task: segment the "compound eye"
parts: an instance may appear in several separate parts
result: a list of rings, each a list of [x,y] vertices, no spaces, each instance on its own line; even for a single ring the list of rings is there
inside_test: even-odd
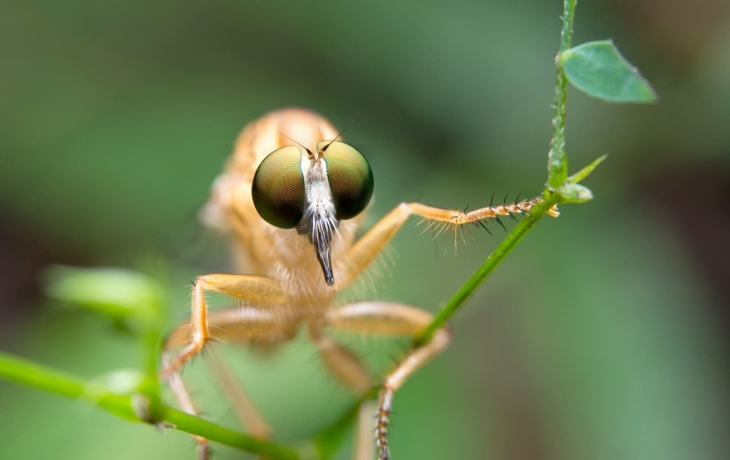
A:
[[[304,179],[301,167],[302,155],[300,149],[295,146],[288,146],[276,150],[263,159],[254,176],[252,188],[252,197],[255,208],[261,217],[270,224],[277,227],[287,229],[296,227],[303,215],[304,210],[305,192]]]
[[[336,141],[332,142],[324,141],[317,145],[318,151],[324,151],[323,157],[326,161],[328,178],[338,218],[344,220],[352,218],[361,213],[369,203],[373,193],[374,181],[371,169],[367,161],[357,150],[345,143]]]

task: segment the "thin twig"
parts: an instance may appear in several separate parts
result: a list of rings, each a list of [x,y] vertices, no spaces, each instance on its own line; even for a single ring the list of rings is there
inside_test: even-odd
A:
[[[416,347],[426,342],[433,336],[434,332],[446,323],[543,216],[551,206],[559,202],[560,197],[557,191],[567,178],[567,158],[565,150],[565,124],[567,81],[558,56],[556,60],[557,70],[555,109],[553,123],[554,128],[548,162],[548,181],[540,203],[513,229],[495,250],[476,271],[449,300],[417,338],[415,342]],[[561,36],[560,53],[568,50],[571,46],[576,0],[565,0]]]
[[[101,387],[89,383],[67,373],[0,352],[0,377],[26,385],[75,399],[85,399],[123,419],[136,422],[146,422],[139,418],[134,409],[132,396],[115,394]],[[281,460],[296,460],[300,457],[295,451],[248,435],[236,432],[200,418],[161,404],[162,418],[156,422],[161,426],[166,426],[227,445],[265,456],[270,459]]]

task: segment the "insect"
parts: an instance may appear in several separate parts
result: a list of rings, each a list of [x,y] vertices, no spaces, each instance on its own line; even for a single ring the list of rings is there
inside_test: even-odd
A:
[[[436,208],[418,203],[401,203],[356,240],[356,233],[373,194],[374,178],[366,158],[344,141],[332,124],[320,115],[304,109],[288,108],[269,113],[246,126],[240,135],[222,174],[217,178],[202,215],[205,224],[230,234],[240,274],[208,274],[197,277],[192,288],[192,320],[175,331],[166,339],[162,374],[184,410],[196,414],[196,409],[179,375],[184,365],[214,339],[254,346],[272,346],[292,339],[303,326],[318,349],[329,372],[360,396],[372,388],[374,382],[359,357],[326,335],[329,328],[366,334],[414,337],[429,324],[433,315],[414,307],[385,301],[362,301],[333,307],[335,293],[351,284],[370,265],[412,214],[439,226],[459,228],[468,223],[483,225],[484,220],[528,212],[540,199],[535,198],[498,206],[489,206],[469,212]],[[451,337],[448,328],[440,328],[426,344],[412,349],[381,381],[376,415],[375,440],[380,460],[391,458],[386,435],[395,392],[415,371],[446,348]],[[240,299],[242,306],[209,311],[205,296],[210,291]],[[265,424],[253,410],[247,410],[249,423],[255,434],[266,434]],[[200,459],[210,456],[206,439],[196,438]],[[555,217],[559,214],[555,206],[548,213]]]

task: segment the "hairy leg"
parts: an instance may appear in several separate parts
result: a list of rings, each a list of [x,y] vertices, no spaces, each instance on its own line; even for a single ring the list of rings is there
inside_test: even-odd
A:
[[[206,313],[205,327],[208,331],[209,338],[234,343],[244,343],[254,345],[271,345],[291,339],[296,331],[296,322],[283,320],[280,312],[270,309],[261,309],[254,307],[235,307]],[[211,354],[213,360],[209,363],[214,373],[220,380],[242,424],[249,428],[254,435],[264,438],[268,436],[270,430],[264,420],[225,366],[215,355]],[[172,349],[182,347],[188,348],[196,327],[194,323],[187,323],[175,331],[168,337],[163,354],[163,367],[168,373],[166,377],[172,392],[182,410],[195,415],[200,415],[178,371],[171,369],[169,356]],[[198,460],[207,460],[211,454],[206,438],[193,437],[198,446]]]
[[[411,215],[416,215],[439,227],[439,232],[448,226],[454,226],[455,229],[466,224],[484,225],[484,220],[495,219],[501,223],[499,216],[511,216],[515,214],[528,213],[539,201],[539,197],[513,203],[495,206],[488,206],[468,212],[461,210],[450,210],[433,207],[418,203],[401,203],[379,221],[352,246],[347,254],[349,272],[347,277],[341,284],[340,288],[344,287],[356,278],[382,251]],[[556,204],[547,212],[550,216],[555,217],[560,216]]]
[[[354,303],[330,310],[327,314],[327,325],[336,329],[370,334],[406,336],[414,337],[428,325],[432,317],[430,313],[408,306],[396,303],[371,301]],[[379,397],[375,432],[376,442],[379,448],[379,460],[388,460],[390,456],[387,440],[387,432],[394,394],[413,373],[446,348],[450,339],[450,332],[445,328],[440,328],[434,335],[430,341],[411,350],[385,377]]]
[[[208,274],[196,278],[192,294],[192,314],[185,345],[180,352],[167,363],[163,369],[162,374],[163,380],[169,379],[170,375],[180,370],[186,362],[198,354],[207,342],[212,338],[208,321],[208,310],[205,299],[205,292],[218,292],[239,299],[247,301],[262,308],[274,305],[285,305],[288,301],[287,297],[275,281],[265,277],[241,275],[217,274]],[[181,337],[179,331],[171,336],[165,348],[173,346]]]

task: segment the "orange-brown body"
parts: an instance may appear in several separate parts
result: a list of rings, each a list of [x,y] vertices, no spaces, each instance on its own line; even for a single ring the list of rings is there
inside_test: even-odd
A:
[[[298,145],[310,155],[310,169],[321,166],[316,146],[323,140],[332,143],[339,134],[329,121],[314,112],[296,108],[287,108],[267,114],[247,126],[237,139],[234,151],[223,172],[214,183],[211,196],[202,213],[203,223],[228,235],[234,248],[239,274],[209,274],[198,277],[193,288],[191,321],[170,335],[166,344],[163,377],[168,380],[182,408],[196,414],[196,409],[178,374],[183,365],[215,338],[231,343],[274,345],[290,339],[306,323],[309,338],[319,349],[323,362],[333,375],[356,393],[362,395],[376,384],[380,389],[375,431],[380,460],[388,460],[387,430],[394,392],[421,366],[447,346],[450,332],[441,327],[430,341],[411,350],[396,367],[377,383],[357,356],[327,336],[327,328],[370,334],[416,337],[431,322],[432,314],[413,307],[390,302],[364,301],[332,307],[336,292],[350,284],[371,264],[412,214],[437,224],[457,229],[462,225],[528,211],[538,202],[537,198],[496,206],[489,206],[469,212],[435,208],[418,203],[401,203],[356,241],[355,235],[365,212],[347,220],[338,219],[330,246],[334,283],[328,285],[323,276],[324,265],[316,257],[313,242],[295,228],[283,229],[269,224],[258,213],[252,197],[252,185],[258,167],[269,154],[283,147]],[[224,384],[244,422],[260,437],[269,434],[266,425],[252,407],[231,384]],[[240,307],[208,311],[205,294],[211,290],[242,300]],[[373,443],[363,440],[369,431],[366,426],[359,437],[357,459],[371,459]],[[208,458],[207,440],[197,438],[201,460]],[[223,369],[219,368],[224,382],[230,382]],[[325,189],[325,200],[332,195]],[[549,212],[557,217],[557,208]]]
[[[254,207],[251,195],[252,182],[257,168],[265,156],[282,147],[299,144],[314,150],[320,141],[335,139],[339,134],[329,121],[312,111],[296,108],[289,108],[270,113],[248,125],[236,140],[234,151],[227,163],[224,172],[215,181],[210,199],[204,208],[202,217],[205,224],[228,233],[233,244],[239,273],[264,276],[278,281],[290,299],[287,308],[305,311],[328,309],[337,290],[350,279],[345,252],[351,246],[364,213],[351,220],[340,222],[338,236],[333,245],[333,268],[338,285],[333,289],[324,282],[321,268],[315,257],[311,244],[294,230],[274,227],[261,218]]]

